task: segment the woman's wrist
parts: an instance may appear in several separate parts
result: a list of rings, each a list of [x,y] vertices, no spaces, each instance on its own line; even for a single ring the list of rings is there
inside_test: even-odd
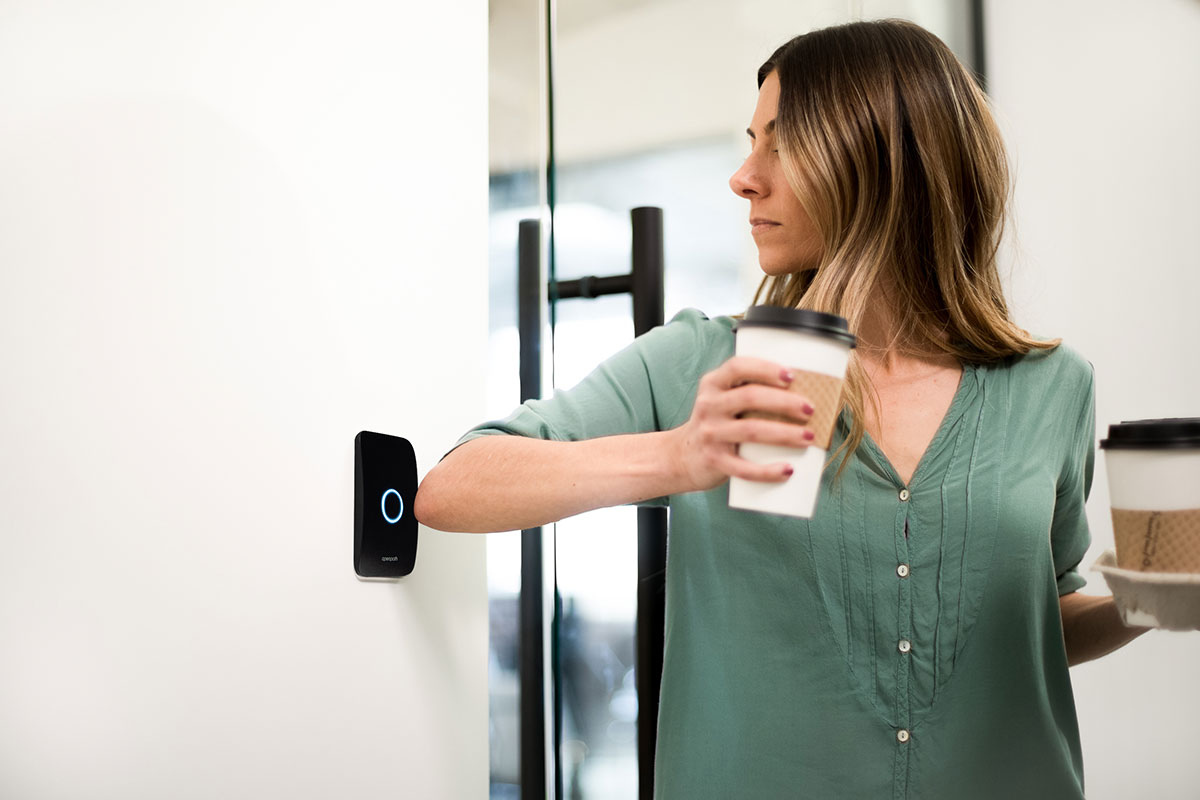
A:
[[[1072,593],[1059,597],[1065,643],[1069,665],[1073,666],[1104,656],[1122,647],[1149,630],[1149,628],[1125,625],[1113,598],[1109,596],[1095,596]]]
[[[661,437],[656,451],[661,459],[660,471],[664,476],[670,491],[665,494],[682,494],[699,490],[688,469],[685,455],[687,428],[686,424],[661,433]]]

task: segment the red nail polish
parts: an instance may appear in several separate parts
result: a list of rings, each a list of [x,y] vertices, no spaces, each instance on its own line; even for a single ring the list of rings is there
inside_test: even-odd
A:
[[[806,403],[802,405],[802,410],[805,414],[812,415],[814,412],[814,408],[810,404]]]
[[[783,369],[780,374],[780,378],[784,381],[790,383],[795,377],[792,371],[787,369]]]
[[[788,466],[784,468],[783,473],[784,475],[789,477],[793,475],[794,471],[792,467]]]

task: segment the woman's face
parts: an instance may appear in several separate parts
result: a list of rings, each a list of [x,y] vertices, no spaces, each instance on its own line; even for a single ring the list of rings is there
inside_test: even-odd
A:
[[[777,72],[771,72],[763,82],[748,132],[751,143],[751,152],[741,167],[729,180],[733,192],[750,201],[750,224],[759,255],[760,266],[767,275],[779,275],[817,267],[823,246],[809,217],[786,181],[774,136],[774,128],[780,90]]]

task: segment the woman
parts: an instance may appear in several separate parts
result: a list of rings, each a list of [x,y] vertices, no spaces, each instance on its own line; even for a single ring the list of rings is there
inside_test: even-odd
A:
[[[1081,798],[1083,793],[1081,750],[1067,665],[1103,655],[1142,632],[1122,625],[1110,598],[1080,597],[1077,567],[1090,542],[1084,508],[1093,466],[1093,380],[1089,364],[1056,341],[1037,340],[1010,321],[995,263],[1008,189],[1003,145],[982,93],[940,39],[910,23],[884,20],[814,31],[782,46],[759,71],[760,96],[749,129],[751,153],[729,183],[750,204],[749,215],[765,278],[754,302],[819,310],[846,316],[859,339],[815,516],[809,521],[729,509],[727,478],[786,481],[786,464],[755,465],[737,457],[738,442],[759,441],[804,447],[810,401],[789,390],[786,366],[733,355],[732,319],[686,310],[610,359],[574,388],[470,432],[421,485],[415,514],[423,523],[449,531],[524,529],[602,506],[633,503],[671,504],[666,636],[656,767],[656,795],[663,798]],[[752,409],[793,417],[797,424],[742,417]]]

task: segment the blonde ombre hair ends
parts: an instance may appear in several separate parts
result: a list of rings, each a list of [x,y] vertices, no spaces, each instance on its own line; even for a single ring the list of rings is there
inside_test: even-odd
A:
[[[1011,321],[996,262],[1005,222],[1010,180],[1004,146],[984,94],[943,41],[922,28],[903,20],[879,20],[820,29],[792,39],[777,50],[758,71],[758,86],[774,71],[781,85],[774,133],[787,180],[815,226],[824,247],[817,267],[763,279],[752,303],[816,310],[846,317],[852,331],[859,331],[871,303],[887,298],[887,316],[896,329],[890,347],[905,353],[947,353],[966,363],[987,363],[1059,344],[1035,339]],[[848,456],[862,441],[865,402],[872,389],[857,356],[851,356],[843,397],[852,417],[852,427],[838,452]]]

